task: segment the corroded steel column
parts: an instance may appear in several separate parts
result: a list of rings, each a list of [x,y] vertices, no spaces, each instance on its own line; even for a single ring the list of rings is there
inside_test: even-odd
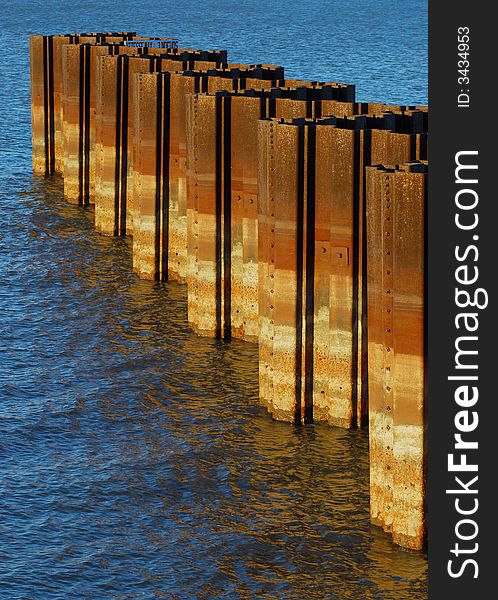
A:
[[[187,148],[186,106],[188,94],[204,90],[209,91],[223,87],[231,89],[237,86],[240,78],[252,79],[258,77],[262,74],[267,77],[279,77],[283,75],[282,68],[269,65],[264,67],[258,66],[254,68],[250,66],[246,69],[239,68],[213,69],[206,71],[187,71],[171,74],[169,81],[167,106],[169,123],[169,133],[167,154],[169,163],[166,175],[169,183],[167,188],[160,184],[160,188],[165,195],[165,207],[168,211],[168,218],[164,222],[168,224],[168,231],[161,233],[162,237],[168,236],[167,255],[168,268],[155,273],[152,277],[164,279],[168,278],[185,281],[187,277],[187,189],[186,182],[187,160]],[[140,187],[139,181],[141,174],[138,163],[143,141],[135,135],[134,145],[133,174],[134,188],[133,201],[136,205],[135,218],[137,225],[140,221],[139,207],[144,199],[139,198],[139,194],[148,193],[153,189],[149,187]],[[139,259],[134,259],[135,269],[139,276],[150,277],[154,267],[149,265],[142,275]],[[164,143],[164,138],[159,139],[156,135],[150,143]],[[142,108],[137,101],[136,112],[140,112]],[[191,64],[197,68],[197,60]],[[146,135],[153,135],[151,130]],[[138,227],[134,223],[134,230]]]
[[[259,332],[258,321],[258,176],[257,123],[259,118],[266,117],[268,106],[268,95],[258,96],[234,95],[231,100],[231,285],[231,334],[235,337],[251,341],[258,341]]]
[[[133,245],[133,268],[142,279],[162,279],[167,272],[168,238],[168,229],[167,225],[168,213],[166,201],[167,196],[168,174],[167,162],[169,158],[169,96],[170,76],[168,72],[158,74],[137,74],[135,126],[136,139],[140,146],[140,151],[135,154],[134,163],[137,173],[135,195]]]
[[[222,64],[226,57],[223,51],[187,51],[180,49],[166,53],[162,48],[160,53],[148,48],[147,53],[136,56],[130,54],[131,49],[135,54],[139,48],[120,48],[120,54],[111,58],[107,57],[101,60],[97,67],[98,72],[107,71],[107,76],[99,80],[98,91],[96,135],[97,158],[95,190],[96,230],[108,235],[133,234],[133,209],[134,153],[133,149],[135,114],[135,77],[136,73],[173,72],[208,65],[212,67]],[[115,133],[113,137],[102,137],[102,122],[115,120]],[[213,58],[212,63],[206,60],[198,61],[197,58]]]
[[[278,320],[277,310],[289,310],[270,300],[274,277],[268,274],[268,248],[278,244],[271,237],[278,228],[278,210],[269,209],[271,178],[278,178],[278,187],[284,186],[286,203],[292,200],[295,219],[300,205],[300,195],[305,194],[310,212],[309,221],[302,221],[294,236],[294,246],[287,248],[288,256],[301,254],[306,266],[301,268],[308,276],[306,292],[294,293],[291,274],[286,280],[291,291],[285,292],[287,305],[293,297],[293,311],[298,314],[295,327],[301,327],[301,335],[302,347],[295,349],[295,378],[303,378],[302,389],[306,395],[301,404],[315,419],[346,427],[364,422],[368,408],[366,387],[362,385],[367,377],[366,339],[367,329],[366,292],[364,264],[366,260],[364,235],[365,167],[374,163],[398,164],[419,158],[421,134],[415,133],[418,115],[386,115],[377,117],[328,118],[316,121],[296,120],[292,123],[273,122],[272,133],[265,136],[265,125],[261,124],[260,163],[278,161],[266,168],[270,184],[260,175],[259,204],[260,208],[259,249],[260,352],[261,398],[276,415],[281,408],[288,413],[288,407],[295,401],[293,390],[286,399],[282,388],[266,397],[269,382],[287,361],[275,348],[269,353],[267,340],[276,334],[266,333]],[[303,174],[299,175],[300,154],[290,147],[287,151],[293,153],[287,160],[272,158],[286,151],[285,146],[278,146],[270,153],[267,147],[273,138],[278,138],[280,129],[291,131],[299,129],[306,131],[311,127],[316,129],[316,150],[306,148]],[[300,176],[306,181],[305,192],[285,188]],[[273,219],[277,219],[273,227],[268,224]],[[299,267],[297,262],[294,267],[299,274]],[[403,134],[395,129],[407,130]]]
[[[88,98],[88,92],[84,83],[84,76],[89,64],[89,45],[65,45],[63,53],[63,90],[62,95],[63,131],[64,195],[72,203],[82,203],[82,190],[84,151],[82,135],[84,131],[85,117],[89,113],[85,113],[85,108],[89,104],[84,104],[82,96]]]
[[[107,33],[84,34],[41,35],[30,36],[30,48],[32,108],[33,156],[35,174],[50,174],[63,171],[62,77],[63,59],[63,49],[66,44],[80,44],[83,40],[87,43],[94,45],[115,42],[121,42],[125,39],[133,39],[134,33],[111,34]]]
[[[226,212],[227,202],[225,180],[230,167],[229,158],[224,150],[223,138],[227,135],[229,126],[229,107],[223,105],[223,97],[197,95],[191,97],[188,112],[188,118],[191,139],[189,143],[189,175],[192,179],[187,203],[188,221],[188,321],[199,334],[222,337],[229,322],[226,312],[229,308],[230,284],[226,260],[223,249],[230,236],[229,212]]]
[[[358,308],[356,303],[358,279],[357,274],[357,240],[358,232],[357,213],[359,201],[360,149],[360,132],[353,129],[343,129],[324,125],[317,127],[317,158],[315,171],[308,176],[316,178],[316,218],[313,224],[315,231],[315,257],[316,274],[315,287],[313,352],[314,356],[313,409],[314,419],[349,428],[356,420],[357,390],[357,332]]]
[[[371,520],[391,533],[395,542],[403,546],[417,549],[422,547],[425,533],[424,497],[425,493],[424,373],[425,365],[425,308],[426,296],[424,282],[425,243],[426,163],[412,163],[396,169],[373,167],[367,169],[368,307],[369,412]]]
[[[48,36],[30,36],[30,62],[31,96],[32,140],[32,162],[34,174],[42,176],[51,174],[54,164],[54,154],[51,145],[49,115],[49,100],[50,78],[48,66]]]
[[[63,50],[63,98],[62,103],[63,125],[63,150],[64,196],[70,203],[90,204],[91,197],[89,184],[92,158],[95,158],[94,151],[95,147],[91,143],[91,120],[93,120],[91,95],[92,81],[95,76],[92,58],[92,54],[103,54],[109,52],[109,46],[97,46],[89,44],[66,45]]]
[[[223,248],[222,255],[229,270],[228,276],[230,283],[230,306],[225,308],[226,315],[230,315],[230,321],[223,330],[223,335],[238,337],[250,341],[256,341],[258,337],[258,315],[257,212],[258,202],[257,179],[258,165],[257,142],[257,119],[271,117],[320,116],[323,99],[342,98],[351,86],[333,83],[324,83],[291,89],[287,87],[269,90],[248,90],[226,93],[222,103],[223,107],[230,105],[230,123],[229,134],[222,139],[223,151],[229,154],[231,168],[225,173],[218,172],[225,180],[219,184],[227,187],[226,194],[230,211],[230,242],[226,247],[231,256],[225,257]],[[196,176],[200,178],[217,177],[215,173],[208,174],[198,170]],[[214,95],[210,102],[211,110],[215,112],[217,105]],[[193,308],[194,294],[189,300],[191,307],[191,315],[198,314]],[[197,210],[203,212],[203,199],[200,195]],[[191,325],[199,331],[199,324],[191,320]],[[195,134],[199,137],[206,133],[203,129]],[[208,331],[214,332],[218,329],[212,324]],[[255,80],[256,88],[260,81]]]
[[[305,351],[303,360],[303,341],[307,337],[306,318],[303,322],[303,309],[307,303],[303,291],[307,292],[304,248],[305,232],[304,224],[307,214],[307,180],[304,173],[307,156],[309,138],[305,129],[287,124],[278,125],[275,121],[261,121],[260,126],[260,137],[261,159],[259,177],[260,212],[261,224],[258,238],[260,267],[259,274],[260,335],[259,340],[260,362],[260,398],[275,418],[298,422],[309,419],[309,404],[303,403],[303,392],[306,387],[305,368],[309,364]]]
[[[117,234],[121,224],[117,218],[116,203],[120,201],[116,196],[115,183],[119,176],[118,152],[117,143],[122,133],[122,125],[120,115],[118,115],[118,106],[122,92],[121,82],[118,83],[118,56],[102,56],[97,62],[96,85],[96,122],[95,126],[96,154],[95,207],[95,228],[102,233]]]

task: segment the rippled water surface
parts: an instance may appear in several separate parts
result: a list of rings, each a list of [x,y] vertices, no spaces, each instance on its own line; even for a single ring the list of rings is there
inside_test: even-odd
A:
[[[145,34],[177,35],[186,47],[225,47],[233,61],[284,63],[289,76],[356,83],[360,100],[426,103],[426,4],[422,1],[370,0],[287,2],[116,2],[49,2],[13,0],[2,12],[0,106],[1,113],[0,306],[0,599],[162,598],[177,599],[426,599],[426,558],[394,547],[387,536],[368,523],[368,442],[366,433],[316,426],[296,427],[272,421],[257,404],[257,349],[240,341],[227,344],[197,337],[186,327],[186,294],[184,286],[138,281],[131,273],[130,241],[105,238],[93,232],[93,212],[64,204],[60,182],[31,178],[27,35],[33,33],[133,29]]]

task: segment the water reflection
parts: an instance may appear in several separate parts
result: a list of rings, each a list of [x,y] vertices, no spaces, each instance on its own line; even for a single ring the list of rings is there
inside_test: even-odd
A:
[[[2,533],[0,577],[7,598],[14,588],[22,597],[210,598],[425,599],[426,595],[426,557],[394,547],[387,536],[368,522],[368,450],[366,433],[312,425],[300,428],[272,421],[257,402],[257,348],[237,340],[229,344],[195,336],[186,326],[186,287],[139,281],[131,272],[130,240],[101,237],[93,231],[93,212],[64,204],[59,181],[34,181],[12,202],[12,211],[3,216],[2,267],[4,278],[0,299],[4,343],[0,437],[4,475],[0,484]]]

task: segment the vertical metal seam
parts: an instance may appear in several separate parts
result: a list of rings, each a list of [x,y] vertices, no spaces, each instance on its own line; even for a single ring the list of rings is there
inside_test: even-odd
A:
[[[163,80],[162,91],[163,96],[161,104],[163,108],[162,137],[162,203],[162,242],[161,252],[162,280],[166,281],[168,277],[169,249],[169,171],[170,145],[170,78],[169,73],[164,73],[160,75]]]
[[[222,97],[217,94],[215,102],[215,204],[215,232],[215,247],[216,279],[215,283],[216,289],[216,337],[220,338],[222,334],[222,313],[221,308],[223,299],[222,292],[222,187],[221,183],[222,173]]]
[[[352,328],[351,387],[352,419],[351,426],[354,427],[358,424],[357,412],[358,408],[358,388],[357,384],[358,372],[358,358],[359,338],[358,317],[359,267],[358,258],[360,254],[359,249],[359,239],[360,189],[360,130],[353,130],[353,184],[352,217],[353,226],[352,237],[352,256],[348,257],[352,264],[352,291],[353,295],[352,310]]]
[[[55,173],[55,112],[54,89],[54,69],[53,46],[53,36],[48,36],[48,67],[47,71],[48,89],[48,99],[49,121],[48,137],[49,147],[48,145],[49,153],[49,173]]]
[[[47,36],[42,36],[43,71],[43,94],[44,110],[43,108],[44,116],[44,142],[45,164],[45,175],[49,175],[50,171],[49,146],[49,135],[48,112],[49,111],[48,94],[48,40]]]
[[[160,260],[161,248],[160,244],[161,230],[161,187],[162,143],[162,79],[160,73],[157,77],[156,104],[156,145],[155,168],[156,171],[155,186],[155,250],[154,254],[155,260],[155,280],[161,280],[161,264]]]
[[[129,57],[124,55],[123,60],[122,84],[121,135],[120,174],[120,183],[119,204],[120,206],[118,228],[118,235],[126,235],[127,203],[127,187],[128,165],[128,114],[129,92]]]
[[[90,164],[90,87],[91,79],[90,75],[91,63],[91,47],[85,44],[84,49],[85,58],[84,79],[84,142],[84,161],[83,184],[83,192],[82,203],[85,205],[89,205]]]
[[[306,241],[305,288],[306,292],[305,303],[305,361],[304,370],[305,378],[304,401],[304,422],[312,422],[313,418],[314,341],[314,273],[315,251],[315,212],[316,190],[316,124],[307,126],[307,153],[306,196]]]
[[[114,234],[115,236],[119,235],[119,215],[120,193],[120,156],[121,134],[121,91],[122,69],[122,56],[118,55],[117,58],[116,91],[116,111],[115,134],[115,172],[114,177],[115,181],[114,198]]]
[[[223,284],[224,328],[224,338],[231,338],[231,239],[231,96],[223,96],[224,111],[223,118],[223,222]]]
[[[83,168],[84,154],[83,136],[84,126],[84,101],[83,97],[84,93],[84,45],[78,46],[79,52],[79,104],[78,108],[79,112],[78,149],[78,203],[82,205],[83,191],[83,180],[84,172]]]
[[[304,126],[297,126],[297,132],[298,136],[297,169],[296,227],[296,297],[295,318],[296,336],[295,359],[295,397],[294,418],[295,422],[300,423],[302,419],[301,406],[302,384],[302,366],[303,317],[302,313],[303,307],[303,286],[304,230],[304,155],[305,151],[304,146]]]

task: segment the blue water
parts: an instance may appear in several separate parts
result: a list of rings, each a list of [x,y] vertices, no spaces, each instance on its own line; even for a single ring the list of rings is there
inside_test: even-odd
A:
[[[283,63],[289,76],[356,83],[358,99],[406,103],[427,102],[426,1],[350,0],[346,1],[200,2],[50,2],[13,0],[2,8],[0,106],[1,116],[0,259],[0,599],[165,598],[174,600],[205,599],[426,599],[426,556],[393,547],[388,536],[368,523],[368,442],[366,433],[318,426],[295,427],[272,421],[257,404],[257,352],[255,346],[238,342],[227,344],[196,337],[186,326],[186,294],[183,286],[139,281],[131,273],[130,240],[104,238],[93,232],[93,212],[64,204],[60,181],[40,180],[31,177],[28,34],[131,29],[145,34],[178,36],[182,46],[228,49],[231,61]]]

